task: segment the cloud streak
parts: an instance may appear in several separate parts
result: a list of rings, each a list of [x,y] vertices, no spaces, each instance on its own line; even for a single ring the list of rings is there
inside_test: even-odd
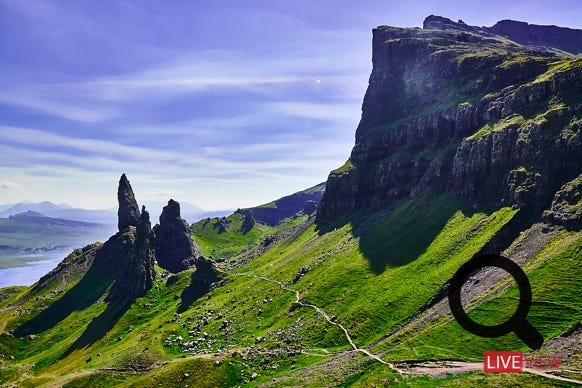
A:
[[[8,90],[10,91],[0,92],[0,104],[24,108],[73,121],[85,123],[93,123],[105,121],[114,117],[116,113],[113,108],[102,108],[94,107],[86,108],[77,106],[77,103],[71,101],[67,102],[59,102],[52,100],[53,96],[41,96],[37,96],[17,90]]]
[[[23,191],[22,187],[16,183],[5,179],[0,179],[0,188],[4,190],[19,191]]]

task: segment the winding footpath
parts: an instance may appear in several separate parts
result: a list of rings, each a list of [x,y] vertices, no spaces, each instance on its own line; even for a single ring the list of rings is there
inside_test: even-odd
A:
[[[281,281],[250,273],[235,273],[234,276],[244,276],[258,279],[277,284],[284,290],[295,293],[295,303],[305,307],[313,308],[318,313],[324,317],[327,322],[340,328],[344,333],[347,340],[354,351],[359,352],[389,367],[401,375],[423,375],[427,374],[432,377],[443,376],[450,372],[458,373],[471,371],[482,370],[482,363],[476,363],[456,361],[440,363],[428,362],[416,364],[415,366],[409,366],[404,369],[398,368],[395,365],[384,360],[378,355],[371,353],[368,349],[359,348],[354,342],[351,336],[346,328],[336,320],[331,318],[323,309],[313,304],[303,301],[300,291],[290,287]],[[539,375],[550,379],[582,385],[582,381],[559,376],[549,373],[533,369],[525,368],[523,372]]]
[[[323,316],[327,322],[340,328],[344,333],[347,340],[354,351],[362,353],[371,358],[387,366],[401,374],[405,372],[398,368],[393,364],[382,360],[379,356],[372,353],[366,349],[359,348],[354,342],[347,329],[341,324],[332,318],[323,310],[319,307],[310,303],[304,302],[299,291],[289,287],[284,283],[280,281],[267,278],[267,277],[257,275],[249,273],[239,273],[233,275],[238,276],[245,276],[263,280],[269,282],[278,284],[283,290],[289,291],[294,293],[296,298],[295,303],[305,307],[309,307],[315,309],[317,313]]]

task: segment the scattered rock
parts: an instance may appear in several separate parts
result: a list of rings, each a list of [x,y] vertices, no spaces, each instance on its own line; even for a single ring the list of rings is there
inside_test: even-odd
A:
[[[297,283],[309,270],[310,268],[309,266],[305,266],[301,268],[294,277],[293,279],[293,283]]]

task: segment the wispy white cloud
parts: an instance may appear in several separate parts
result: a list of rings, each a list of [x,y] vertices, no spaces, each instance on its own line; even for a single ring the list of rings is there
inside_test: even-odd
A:
[[[120,2],[104,4],[82,3],[72,6],[35,0],[26,3],[5,2],[9,15],[30,26],[23,39],[16,29],[11,30],[22,46],[11,63],[20,64],[1,77],[0,102],[10,114],[0,120],[0,171],[10,171],[2,177],[25,184],[29,194],[43,195],[41,187],[53,187],[53,193],[105,198],[111,189],[102,182],[115,185],[114,178],[124,171],[139,185],[142,195],[153,198],[173,196],[197,203],[194,198],[205,198],[204,208],[236,207],[269,200],[319,182],[345,160],[353,143],[353,131],[359,117],[360,104],[370,67],[369,28],[347,30],[332,23],[323,29],[316,18],[309,22],[282,6],[248,8],[239,5],[219,12],[210,4],[169,4],[162,16],[152,4]],[[197,15],[181,18],[184,9],[201,9],[207,24],[195,22]],[[25,50],[36,50],[44,62],[40,65],[26,62]],[[206,26],[218,26],[213,20],[230,21],[210,34]],[[166,18],[170,18],[175,25],[167,26]],[[69,125],[53,118],[73,121]],[[264,30],[274,32],[265,37]],[[36,72],[37,66],[47,73]]]
[[[153,198],[157,198],[157,199],[161,198],[165,199],[168,198],[183,197],[184,193],[180,191],[164,190],[160,191],[145,191],[142,193],[146,198],[144,199]]]
[[[6,179],[0,179],[0,188],[5,190],[18,191],[23,191],[23,188],[18,184],[14,182],[10,181]]]
[[[304,49],[270,58],[267,62],[262,58],[257,58],[249,53],[230,50],[200,50],[195,52],[177,53],[163,63],[143,67],[135,71],[119,75],[86,80],[78,82],[49,85],[56,93],[73,95],[103,101],[118,101],[147,98],[151,96],[157,97],[187,93],[209,91],[242,90],[269,94],[273,92],[273,88],[306,87],[317,89],[328,89],[339,95],[360,95],[365,86],[370,66],[352,51],[357,48],[351,48],[351,56],[316,54]],[[336,61],[341,56],[342,61]]]
[[[79,122],[90,123],[101,122],[110,119],[115,116],[116,112],[112,107],[105,108],[89,107],[81,107],[77,106],[78,102],[71,101],[67,102],[60,102],[53,100],[52,92],[46,96],[39,96],[16,90],[9,90],[0,93],[0,103],[2,104],[31,109],[31,110],[66,119]]]
[[[317,170],[319,174],[326,174],[312,162],[316,161],[327,167],[332,159],[337,161],[346,151],[341,143],[323,140],[312,142],[308,148],[301,143],[277,143],[251,144],[209,147],[202,147],[190,153],[182,151],[163,150],[119,144],[111,141],[96,139],[83,139],[54,134],[34,129],[0,126],[0,139],[4,144],[0,144],[0,152],[5,156],[4,160],[14,166],[25,167],[52,165],[72,167],[87,171],[121,171],[129,165],[133,165],[153,176],[166,176],[170,174],[203,177],[239,176],[243,177],[283,177],[293,172]],[[7,146],[8,142],[20,144],[17,146]],[[51,146],[51,150],[42,148]],[[70,150],[84,151],[79,153]]]
[[[360,103],[319,103],[296,101],[290,101],[288,102],[279,102],[267,104],[267,108],[275,112],[280,113],[285,115],[302,117],[332,121],[349,122],[353,122],[357,120],[360,112]]]

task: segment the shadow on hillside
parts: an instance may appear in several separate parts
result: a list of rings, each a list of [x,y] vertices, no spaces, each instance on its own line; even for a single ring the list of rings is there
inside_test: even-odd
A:
[[[178,307],[177,312],[182,313],[186,311],[194,302],[209,292],[208,287],[204,287],[194,283],[195,282],[191,282],[191,284],[184,289],[181,295],[181,301]]]
[[[15,335],[21,337],[30,334],[35,334],[43,332],[52,328],[67,318],[74,312],[83,310],[95,304],[107,294],[115,290],[115,272],[101,264],[100,256],[97,256],[87,272],[80,281],[50,306],[15,330]],[[61,360],[77,349],[90,345],[104,336],[128,310],[136,299],[133,295],[115,299],[107,297],[103,300],[109,303],[104,311],[92,320],[84,331],[66,351],[60,356]]]
[[[74,286],[50,306],[15,330],[15,335],[19,337],[30,334],[36,334],[47,330],[55,326],[60,322],[68,317],[73,312],[82,310],[92,305],[100,299],[106,292],[113,282],[113,278],[110,273],[99,268],[94,261],[84,277]]]
[[[110,302],[105,311],[93,319],[79,338],[61,355],[59,359],[64,359],[74,351],[90,345],[96,342],[111,330],[117,322],[128,310],[135,301],[135,298],[122,298]]]
[[[178,308],[178,313],[181,313],[185,311],[197,300],[209,292],[217,282],[221,281],[224,277],[222,272],[216,270],[216,268],[211,261],[206,259],[202,260],[197,260],[196,269],[192,274],[190,284],[182,291],[181,298],[181,302]]]
[[[467,202],[453,197],[447,194],[441,194],[430,191],[411,199],[404,199],[398,202],[392,207],[384,210],[371,213],[358,212],[326,225],[319,225],[318,230],[320,234],[326,233],[333,229],[342,227],[348,223],[352,224],[352,234],[359,239],[359,247],[374,273],[380,274],[388,267],[395,267],[405,265],[413,261],[425,252],[441,231],[449,220],[458,210],[467,216],[471,216],[474,212]]]

